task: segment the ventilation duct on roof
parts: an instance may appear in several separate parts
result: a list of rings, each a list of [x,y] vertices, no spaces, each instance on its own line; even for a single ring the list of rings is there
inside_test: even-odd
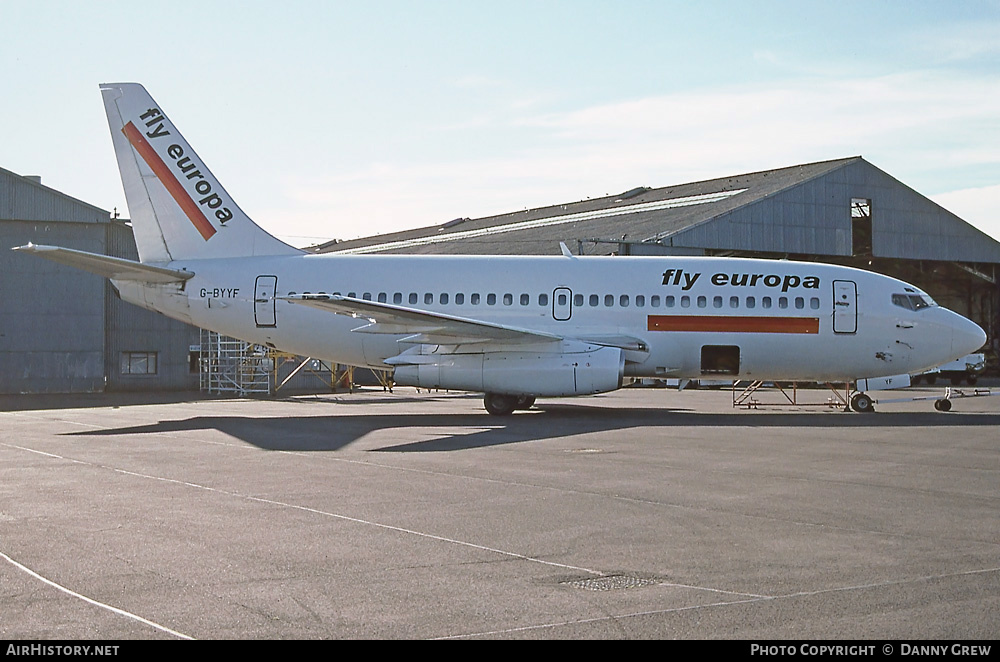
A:
[[[641,186],[629,190],[623,193],[619,196],[618,200],[626,200],[640,195],[651,190],[649,187],[645,187]]]

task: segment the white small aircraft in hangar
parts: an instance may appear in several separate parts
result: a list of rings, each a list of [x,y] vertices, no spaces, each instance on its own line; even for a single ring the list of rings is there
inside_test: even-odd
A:
[[[847,267],[787,261],[700,257],[577,257],[567,251],[553,257],[349,255],[311,255],[276,240],[245,215],[141,84],[121,83],[101,87],[138,249],[139,262],[57,247],[30,244],[16,249],[107,276],[125,300],[196,326],[282,350],[344,364],[393,370],[396,384],[484,392],[486,410],[501,416],[532,405],[536,396],[569,396],[614,391],[626,376],[838,382],[920,372],[981,348],[987,336],[977,324],[935,304],[925,292],[896,279]],[[872,410],[872,399],[860,391],[851,399],[854,410]]]

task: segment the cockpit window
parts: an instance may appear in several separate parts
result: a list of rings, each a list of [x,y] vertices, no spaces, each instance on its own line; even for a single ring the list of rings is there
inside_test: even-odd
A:
[[[935,305],[932,299],[926,295],[914,294],[892,294],[892,304],[906,309],[915,311]]]

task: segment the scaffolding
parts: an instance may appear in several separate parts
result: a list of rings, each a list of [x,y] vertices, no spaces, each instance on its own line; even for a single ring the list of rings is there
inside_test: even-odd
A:
[[[258,345],[203,329],[200,335],[199,383],[201,391],[215,394],[235,394],[239,395],[260,394],[273,395],[300,376],[297,388],[302,388],[309,382],[322,384],[325,390],[336,392],[340,390],[354,391],[354,367],[309,357],[302,357],[270,347]],[[373,370],[372,374],[384,390],[393,391],[392,370]]]
[[[774,382],[765,382],[761,380],[734,380],[732,384],[732,403],[734,408],[743,407],[750,409],[757,409],[764,406],[823,406],[833,408],[849,409],[851,387],[849,383],[841,385],[827,382],[822,384],[833,393],[825,402],[803,402],[799,400],[799,384],[795,382],[788,383]],[[768,401],[761,401],[757,396],[765,391],[780,393],[784,399],[777,398],[778,402]]]
[[[271,375],[274,363],[267,348],[207,330],[201,329],[201,337],[199,374],[200,390],[214,394],[237,394],[242,396],[252,394],[269,394],[273,392]]]

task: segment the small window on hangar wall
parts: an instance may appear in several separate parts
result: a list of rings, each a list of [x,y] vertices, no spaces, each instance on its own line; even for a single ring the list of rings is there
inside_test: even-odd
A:
[[[141,351],[127,351],[121,353],[121,374],[138,375],[154,375],[158,373],[157,358],[157,352]]]
[[[872,256],[872,200],[865,198],[851,198],[852,256]]]

